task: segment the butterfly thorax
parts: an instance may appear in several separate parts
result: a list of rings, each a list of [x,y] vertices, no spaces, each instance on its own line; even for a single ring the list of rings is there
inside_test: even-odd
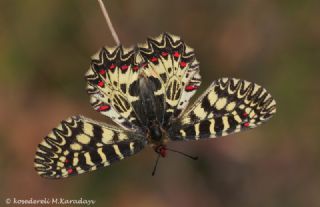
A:
[[[161,142],[162,138],[163,138],[163,134],[159,125],[154,125],[150,127],[149,128],[149,135],[152,141],[157,142]]]

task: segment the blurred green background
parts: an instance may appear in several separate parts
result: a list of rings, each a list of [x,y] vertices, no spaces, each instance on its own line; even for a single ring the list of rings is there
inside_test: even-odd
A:
[[[77,199],[82,198],[96,200],[96,206],[126,207],[201,206],[231,207],[236,206],[288,207],[303,206],[320,206],[320,138],[319,133],[320,101],[320,1],[314,0],[245,0],[241,1],[223,0],[200,0],[196,1],[176,0],[165,0],[107,1],[106,5],[123,45],[128,46],[144,41],[148,36],[156,36],[163,32],[169,32],[180,36],[195,49],[200,65],[203,82],[198,95],[215,79],[226,76],[250,80],[267,88],[277,101],[278,109],[276,116],[263,126],[250,131],[215,140],[189,143],[171,143],[171,147],[201,157],[195,162],[173,153],[165,159],[160,160],[157,175],[152,178],[151,173],[156,155],[151,149],[147,149],[137,155],[102,170],[62,180],[47,180],[38,176],[33,167],[33,160],[36,147],[43,137],[62,120],[72,115],[81,114],[102,121],[107,120],[92,110],[85,89],[84,73],[88,70],[91,55],[104,45],[114,46],[113,41],[97,2],[93,0],[0,0],[0,206],[4,206],[4,198],[30,199],[53,198]]]

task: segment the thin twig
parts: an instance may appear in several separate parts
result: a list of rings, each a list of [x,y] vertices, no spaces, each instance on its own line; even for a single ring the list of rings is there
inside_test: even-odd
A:
[[[120,41],[116,32],[113,26],[110,18],[107,11],[105,6],[102,0],[98,0],[98,2],[99,4],[106,21],[114,40],[118,46],[119,44],[120,46]]]

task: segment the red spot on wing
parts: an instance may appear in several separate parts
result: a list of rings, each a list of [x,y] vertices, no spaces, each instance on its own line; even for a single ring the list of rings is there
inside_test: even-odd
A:
[[[168,56],[168,53],[167,52],[163,52],[160,54],[164,57]]]
[[[247,117],[248,115],[245,111],[243,114],[243,117]]]
[[[68,173],[69,174],[73,173],[73,169],[69,168],[67,171]]]
[[[149,60],[151,60],[151,62],[157,62],[158,60],[158,58],[157,57],[153,57]]]
[[[129,66],[127,65],[122,65],[121,68],[122,71],[126,71],[127,70]]]
[[[180,53],[176,51],[173,53],[173,55],[176,59],[177,58],[180,56]]]
[[[98,84],[98,86],[103,87],[104,87],[104,82],[103,81],[99,81]]]
[[[65,163],[69,163],[69,160],[67,159],[66,158]]]
[[[250,125],[250,123],[249,122],[246,122],[243,124],[245,127],[249,127]]]
[[[103,75],[106,74],[106,70],[104,69],[100,69],[99,72],[99,74]]]
[[[111,107],[108,105],[101,105],[100,107],[99,105],[98,111],[108,111]]]
[[[199,87],[195,85],[189,85],[185,87],[185,90],[189,92],[190,91],[191,91],[195,90]]]
[[[113,70],[114,68],[115,70],[116,65],[115,64],[111,64],[109,67],[109,69]]]
[[[138,71],[139,70],[139,66],[135,65],[137,66],[135,66],[132,68],[134,71]]]
[[[186,67],[187,63],[183,61],[181,61],[180,64],[181,68],[182,68]]]
[[[149,66],[147,65],[149,64],[146,63],[142,64],[142,66],[143,68],[147,68]]]

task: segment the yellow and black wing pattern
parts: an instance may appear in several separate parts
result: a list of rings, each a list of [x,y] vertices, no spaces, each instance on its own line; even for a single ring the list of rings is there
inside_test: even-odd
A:
[[[138,78],[141,71],[141,64],[137,62],[136,58],[137,56],[137,51],[132,48],[125,48],[121,46],[110,48],[105,47],[92,57],[92,63],[86,75],[87,85],[87,91],[90,96],[90,102],[95,110],[108,117],[125,129],[132,130],[138,130],[142,127],[138,115],[135,111],[133,104],[139,100],[139,94],[136,92],[139,91]]]
[[[145,147],[146,142],[144,136],[140,135],[135,132],[131,132],[91,120],[81,116],[75,116],[61,122],[59,126],[53,129],[44,139],[39,145],[35,157],[35,168],[39,175],[49,178],[61,178],[96,170],[98,168],[111,165],[115,162],[135,154]]]
[[[147,145],[154,147],[165,146],[168,140],[176,141],[183,140],[196,140],[223,136],[256,127],[271,118],[276,113],[276,103],[269,93],[262,87],[254,83],[234,78],[223,78],[216,80],[192,106],[187,109],[188,102],[200,86],[199,63],[196,59],[193,49],[184,43],[180,37],[168,33],[164,33],[154,38],[148,38],[144,44],[139,44],[131,48],[126,48],[121,45],[113,48],[104,47],[93,56],[90,67],[85,76],[87,83],[87,92],[90,97],[90,103],[96,111],[109,118],[118,125],[117,127],[98,122],[81,116],[74,116],[61,122],[59,126],[53,129],[38,146],[35,159],[35,169],[41,176],[49,178],[63,178],[95,170],[101,167],[108,166],[115,162],[137,153]]]
[[[145,44],[138,44],[139,52],[139,56],[141,57],[144,64],[144,73],[150,81],[152,81],[157,88],[154,94],[156,99],[157,99],[164,104],[159,107],[161,112],[158,118],[159,120],[164,126],[181,114],[188,104],[190,99],[199,87],[201,83],[201,77],[199,74],[199,63],[195,57],[194,50],[183,42],[180,37],[166,33],[165,33],[155,38],[148,38]]]
[[[186,111],[181,118],[171,125],[171,127],[168,131],[169,139],[174,140],[196,140],[208,138],[212,138],[224,136],[244,130],[254,128],[263,123],[273,116],[276,112],[276,102],[264,88],[254,83],[233,78],[222,78],[213,82],[206,92],[199,98],[191,108]]]

